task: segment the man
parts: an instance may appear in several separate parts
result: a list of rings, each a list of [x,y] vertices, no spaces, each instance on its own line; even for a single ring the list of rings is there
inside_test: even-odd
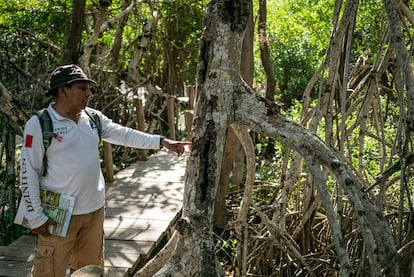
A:
[[[25,216],[34,234],[38,236],[32,273],[34,277],[64,276],[69,261],[72,272],[86,265],[102,265],[104,208],[105,194],[105,183],[100,167],[98,146],[101,138],[109,143],[145,149],[156,149],[162,147],[175,152],[180,156],[191,142],[181,142],[165,139],[161,136],[148,134],[124,127],[113,122],[100,112],[86,107],[92,94],[91,88],[96,83],[87,77],[80,67],[76,65],[65,65],[57,67],[52,73],[50,80],[50,89],[46,92],[46,96],[53,96],[54,100],[47,109],[53,124],[53,137],[46,151],[47,164],[44,169],[44,156],[45,148],[42,140],[43,136],[40,122],[37,116],[31,117],[26,124],[24,132],[24,142],[21,154],[21,167],[20,180],[23,199],[26,205]],[[44,214],[40,199],[40,188],[73,196],[76,199],[68,231],[65,237],[49,234],[48,226],[57,224]],[[97,124],[90,115],[86,113],[85,109],[99,117],[100,131],[98,132]]]

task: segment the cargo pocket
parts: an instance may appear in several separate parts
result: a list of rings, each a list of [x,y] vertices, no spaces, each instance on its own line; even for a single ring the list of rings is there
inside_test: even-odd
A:
[[[40,245],[36,247],[35,252],[35,257],[32,274],[33,274],[33,277],[54,277],[55,273],[54,262],[54,246]]]

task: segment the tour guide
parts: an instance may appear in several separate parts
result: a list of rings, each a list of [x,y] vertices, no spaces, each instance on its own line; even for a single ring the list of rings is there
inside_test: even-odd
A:
[[[119,125],[113,122],[99,111],[87,107],[88,101],[92,95],[91,87],[96,83],[87,77],[80,67],[76,65],[65,65],[57,67],[51,74],[50,81],[50,89],[45,92],[46,96],[53,96],[54,100],[47,109],[53,125],[53,138],[46,152],[47,164],[43,169],[45,148],[43,142],[43,136],[40,121],[37,115],[30,118],[26,124],[24,132],[24,142],[21,153],[21,159],[20,182],[23,195],[22,200],[26,204],[25,216],[33,233],[38,235],[33,268],[32,273],[34,277],[64,276],[69,262],[72,272],[86,265],[103,265],[103,233],[105,190],[105,183],[100,166],[98,146],[101,138],[108,143],[145,149],[156,149],[163,146],[169,150],[176,152],[179,156],[183,154],[185,146],[192,142],[181,142],[170,140],[158,135],[152,135]],[[55,192],[75,196],[75,202],[69,228],[65,237],[50,234],[48,230],[49,225],[57,225],[54,221],[44,214],[40,199],[40,187]],[[47,170],[47,174],[43,174],[43,170]],[[90,113],[99,121],[94,120]]]

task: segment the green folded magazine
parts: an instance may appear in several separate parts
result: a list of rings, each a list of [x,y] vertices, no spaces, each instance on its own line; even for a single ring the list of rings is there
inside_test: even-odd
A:
[[[75,197],[66,194],[53,192],[45,189],[40,189],[40,197],[42,204],[44,214],[59,224],[55,226],[49,226],[49,232],[52,234],[64,237],[66,236],[75,202]],[[25,227],[30,228],[28,224],[27,220],[24,216],[25,211],[26,207],[22,198],[15,218],[14,223],[21,225]]]
[[[41,189],[40,193],[40,197],[45,215],[46,215],[57,223],[54,227],[53,225],[49,226],[49,233],[60,236],[65,237],[68,229],[75,201],[75,197],[68,195],[60,193],[53,192],[48,190]]]

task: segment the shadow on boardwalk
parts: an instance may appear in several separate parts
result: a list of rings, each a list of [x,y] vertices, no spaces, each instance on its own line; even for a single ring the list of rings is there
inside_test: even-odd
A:
[[[184,185],[185,157],[177,158],[176,154],[161,151],[150,156],[147,161],[139,161],[116,174],[114,182],[106,185],[106,214],[104,227],[105,231],[105,268],[106,276],[128,276],[135,271],[138,264],[150,254],[159,243],[164,236],[168,234],[172,225],[179,215],[182,205]],[[27,235],[20,238],[8,246],[0,247],[0,276],[30,276],[30,270],[32,265],[35,240],[35,236]]]

